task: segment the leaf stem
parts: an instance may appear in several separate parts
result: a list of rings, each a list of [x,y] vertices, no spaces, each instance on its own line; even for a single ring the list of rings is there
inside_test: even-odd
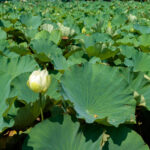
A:
[[[41,117],[41,121],[45,120],[44,119],[43,110],[43,101],[42,103],[43,99],[42,97],[44,96],[40,93],[39,92],[40,105],[40,109]]]
[[[67,106],[65,101],[63,99],[62,102],[62,106],[64,107],[62,107],[64,111],[64,112],[68,112],[66,110]]]

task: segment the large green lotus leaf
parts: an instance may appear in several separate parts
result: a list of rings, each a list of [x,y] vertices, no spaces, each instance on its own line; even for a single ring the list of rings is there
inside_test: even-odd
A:
[[[0,68],[0,92],[1,90],[0,99],[0,109],[1,107],[0,115],[0,119],[2,120],[4,112],[6,111],[7,107],[6,100],[9,96],[10,88],[11,81],[16,77],[21,74],[26,72],[30,72],[34,70],[35,70],[35,68],[39,66],[37,64],[32,57],[28,56],[23,56],[25,57],[11,58],[11,59],[4,57],[3,56],[0,60],[1,67]],[[2,129],[1,130],[2,132]]]
[[[69,66],[71,66],[75,64],[81,64],[86,62],[87,60],[82,57],[84,54],[84,52],[82,51],[77,51],[75,52],[71,55],[69,56],[67,62]]]
[[[61,39],[61,32],[58,30],[52,30],[50,34],[48,31],[43,30],[39,32],[38,32],[33,39],[49,39],[49,40],[54,42],[54,43],[58,45],[60,43]]]
[[[120,28],[122,32],[123,31],[129,32],[134,31],[133,28],[133,24],[127,24],[129,25],[125,25]]]
[[[113,41],[109,35],[105,33],[95,33],[88,37],[83,37],[84,42],[87,54],[91,57],[92,56],[96,56],[101,58],[102,59],[106,59],[111,57],[115,55],[116,53],[116,51],[110,46],[109,45],[113,44]]]
[[[124,59],[124,64],[128,67],[133,67],[133,61],[127,58]]]
[[[30,53],[30,49],[29,51],[27,43],[20,43],[19,45],[16,43],[11,43],[9,46],[9,50],[12,52],[14,52],[22,56],[23,55],[31,54]]]
[[[138,38],[138,39],[140,46],[141,46],[149,48],[150,46],[149,39],[150,41],[150,35],[148,34],[144,34],[142,35]]]
[[[40,38],[32,40],[30,44],[33,49],[34,50],[38,53],[43,53],[47,55],[47,57],[49,57],[53,54],[61,54],[62,53],[61,50],[62,49],[60,49],[48,39]]]
[[[149,110],[150,110],[150,86],[148,85],[138,90],[138,94],[142,95],[141,96],[140,104],[138,105],[141,105],[145,107]]]
[[[117,68],[113,68],[105,65],[99,64],[84,63],[81,67],[76,65],[67,70],[62,77],[61,81],[63,92],[65,99],[69,99],[70,100],[74,103],[75,109],[79,115],[78,117],[81,118],[85,118],[86,122],[91,123],[97,120],[97,121],[102,123],[103,124],[110,124],[116,126],[127,121],[135,121],[135,115],[134,117],[135,109],[135,101],[132,96],[132,93],[129,92],[128,84],[127,82],[122,75],[118,70]],[[121,116],[118,114],[122,114]]]
[[[117,44],[122,45],[135,46],[139,45],[138,44],[137,40],[135,39],[137,38],[126,36],[125,37],[116,41]]]
[[[124,67],[120,67],[119,69],[122,74],[123,75],[125,79],[128,83],[130,87],[130,89],[132,92],[137,91],[137,92],[147,85],[148,82],[146,78],[145,80],[144,74],[145,73],[141,72],[136,73],[132,72],[132,68],[127,68],[125,69]]]
[[[2,20],[4,19],[1,20],[3,25],[4,26],[6,31],[10,30],[13,26],[13,24],[8,20]]]
[[[0,98],[0,102],[1,106],[0,107],[2,108],[1,111],[4,110],[6,109],[2,109],[6,107],[5,99],[6,99],[9,93],[10,89],[11,76],[10,75],[6,73],[0,72],[0,92],[1,90]],[[3,113],[2,111],[1,113]]]
[[[54,121],[46,120],[40,123],[33,128],[29,134],[28,141],[27,139],[27,144],[23,146],[23,150],[26,150],[30,148],[36,150],[47,150],[45,149],[52,150],[99,150],[100,148],[100,141],[102,137],[102,129],[99,130],[101,131],[97,131],[99,134],[98,138],[97,138],[94,140],[87,140],[81,131],[79,131],[79,123],[77,122],[73,122],[70,117],[71,116],[65,115],[62,123]]]
[[[58,45],[60,43],[61,39],[61,32],[58,30],[54,30],[51,32],[50,39],[50,40],[54,42],[54,43]]]
[[[14,120],[10,119],[8,119],[8,120],[1,117],[0,120],[0,132],[1,132],[8,128],[13,126],[14,124]]]
[[[89,60],[89,64],[90,63],[94,64],[99,63],[100,65],[101,61],[99,57],[93,57]]]
[[[104,145],[103,150],[128,150],[126,149],[131,150],[149,150],[148,146],[146,145],[142,139],[142,137],[136,133],[136,132],[126,127],[122,126],[118,127],[120,128],[111,128],[107,130],[109,135],[110,135],[110,138],[106,144]]]
[[[43,30],[35,34],[35,36],[31,38],[33,39],[40,40],[38,39],[50,40],[51,34],[47,31]]]
[[[100,57],[101,60],[107,59],[111,57],[116,56],[114,55],[118,52],[116,51],[112,51],[112,49],[107,47],[102,47],[105,45],[101,44],[98,43],[94,45],[89,47],[86,49],[88,56],[91,56],[89,57],[93,56]]]
[[[55,56],[55,53],[52,57],[52,63],[53,63],[56,70],[65,70],[68,66],[66,59],[63,55],[56,54]]]
[[[5,40],[7,37],[7,35],[5,31],[3,31],[0,27],[0,40]]]
[[[14,52],[10,52],[9,49],[6,48],[6,50],[5,48],[2,55],[7,57],[10,58],[18,58],[20,56],[18,54]]]
[[[145,26],[137,24],[133,26],[135,30],[139,32],[141,34],[150,34],[150,27],[149,26]]]
[[[8,45],[8,41],[6,40],[0,40],[0,51],[3,52]]]
[[[2,54],[3,56],[4,54],[3,55],[4,52],[4,51],[8,45],[8,41],[6,40],[7,36],[6,32],[4,31],[0,28],[0,56]]]
[[[35,120],[37,119],[40,114],[40,109],[39,109],[41,105],[41,102],[38,100],[34,102],[29,103],[25,105],[23,105],[25,104],[21,102],[23,101],[16,100],[17,97],[13,98],[9,98],[7,101],[9,104],[9,108],[7,110],[7,114],[10,119],[8,120],[13,121],[13,129],[17,130],[18,131],[27,129],[28,127],[33,125]]]
[[[138,92],[140,90],[148,83],[146,79],[144,77],[144,73],[140,72],[137,74],[133,74],[133,73],[129,71],[129,75],[130,74],[128,77],[126,76],[129,80],[128,81],[129,85],[130,83],[130,87],[133,92],[136,91]]]
[[[19,109],[15,108],[14,112],[15,111],[16,111],[16,115],[14,119],[15,123],[14,124],[14,128],[17,130],[23,130],[34,124],[34,122],[40,114],[40,109],[39,109],[41,104],[40,101],[35,101],[35,102],[27,104],[26,106],[22,107]],[[9,115],[12,115],[11,111],[10,113],[9,111]]]
[[[150,71],[150,67],[149,63],[150,61],[150,55],[146,53],[140,52],[135,52],[137,53],[133,55],[132,60],[133,58],[134,71],[136,72],[140,71],[145,72],[146,71]]]
[[[28,40],[29,42],[32,38],[33,39],[34,36],[39,32],[38,29],[27,28],[26,27],[23,31],[24,34]]]
[[[135,56],[136,50],[134,47],[125,45],[121,45],[120,47],[119,45],[120,53],[126,57],[127,58],[131,58],[134,54]]]
[[[1,67],[0,68],[0,72],[4,72],[10,75],[12,79],[21,74],[27,72],[31,72],[37,68],[38,70],[38,65],[34,59],[34,58],[28,55],[26,56],[15,58],[9,58],[11,59],[4,57],[1,59],[0,60]]]
[[[21,23],[27,26],[28,27],[32,27],[34,29],[38,28],[40,25],[42,21],[40,16],[33,16],[30,14],[26,15],[21,15],[20,19]]]
[[[8,107],[4,114],[2,115],[5,116],[11,120],[12,116],[15,116],[15,111],[13,111],[13,112],[10,117],[9,113],[11,111],[9,110],[14,110],[14,108],[17,97],[10,97],[12,98],[8,98],[6,101],[6,102],[8,106]]]
[[[123,14],[119,14],[121,15],[115,15],[113,19],[112,20],[112,24],[118,27],[122,25],[124,25],[127,20],[127,17]]]
[[[51,75],[51,82],[50,86],[47,91],[46,94],[47,95],[51,98],[56,100],[60,100],[61,99],[61,95],[60,92],[61,88],[59,83],[55,76],[56,75]]]
[[[97,22],[96,18],[91,16],[87,16],[89,17],[86,17],[84,21],[84,25],[86,25],[86,27],[90,27],[90,28],[96,24]]]
[[[10,88],[11,77],[10,75],[6,73],[0,72],[0,92],[1,90],[0,97],[0,132],[7,128],[8,127],[12,126],[14,122],[12,121],[8,122],[4,120],[3,115],[4,111],[6,111],[7,107],[6,101],[5,100],[8,96]]]
[[[33,92],[27,85],[27,81],[30,75],[30,73],[24,73],[18,76],[11,82],[11,86],[13,87],[11,90],[9,97],[13,97],[17,96],[18,98],[18,99],[26,101],[27,103],[32,102],[33,102],[38,99],[39,96],[38,93]]]
[[[127,81],[130,85],[130,89],[133,93],[134,91],[134,95],[137,99],[138,96],[137,103],[138,106],[143,106],[147,108],[149,111],[150,109],[150,91],[149,80],[147,80],[147,78],[149,79],[149,76],[148,76],[142,72],[135,73],[131,72],[131,69],[127,68],[129,69],[120,68],[120,70]]]
[[[60,70],[65,70],[63,69],[67,68],[67,62],[65,58],[62,54],[62,53],[61,49],[56,46],[53,42],[48,39],[45,39],[41,38],[43,39],[39,38],[41,39],[36,39],[32,40],[30,44],[31,44],[32,49],[38,54],[37,56],[41,61],[45,61],[48,62],[52,60],[52,62],[54,65],[55,69]]]
[[[0,72],[0,88],[1,92],[0,97],[1,103],[2,101],[2,100],[7,98],[7,96],[9,93],[9,88],[11,80],[11,76],[9,74],[2,72]],[[3,103],[1,104],[2,107],[3,109],[3,105],[2,104],[5,104]]]
[[[97,43],[113,43],[113,41],[109,35],[105,33],[96,33],[92,34],[92,35],[88,37],[89,36],[83,36],[84,44],[85,42],[85,47],[87,48],[96,44]]]

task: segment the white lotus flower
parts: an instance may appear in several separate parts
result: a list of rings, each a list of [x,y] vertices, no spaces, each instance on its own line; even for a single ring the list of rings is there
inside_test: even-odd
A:
[[[41,27],[41,29],[48,31],[50,34],[54,28],[53,25],[49,24],[43,24]]]
[[[27,82],[28,87],[35,92],[39,93],[43,93],[47,91],[47,90],[50,85],[51,81],[50,75],[49,75],[47,70],[45,68],[44,70],[40,71],[42,70],[38,70],[33,72],[32,73],[29,77],[28,81]]]
[[[62,33],[62,36],[70,36],[68,35],[72,36],[75,32],[75,30],[70,28],[71,27],[67,27],[60,23],[57,23],[57,24],[59,28]]]
[[[128,16],[129,21],[133,22],[133,21],[137,20],[137,17],[131,14]]]

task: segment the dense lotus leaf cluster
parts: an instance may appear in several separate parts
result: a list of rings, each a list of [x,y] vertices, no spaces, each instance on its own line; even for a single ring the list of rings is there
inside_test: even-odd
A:
[[[150,98],[150,19],[149,10],[150,12],[150,4],[147,2],[143,3],[130,1],[125,3],[120,1],[105,2],[101,1],[89,2],[74,2],[64,3],[60,2],[34,1],[24,1],[20,2],[14,2],[0,3],[0,106],[0,133],[1,137],[17,133],[17,135],[13,136],[14,142],[7,140],[6,144],[0,145],[0,149],[15,149],[20,142],[20,149],[49,150],[124,150],[148,150],[149,141],[145,138],[144,133],[148,133],[146,129],[142,130],[143,122],[148,126],[149,122]]]

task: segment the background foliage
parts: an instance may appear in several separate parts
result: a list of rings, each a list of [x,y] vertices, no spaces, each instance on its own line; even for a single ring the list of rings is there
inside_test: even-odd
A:
[[[142,3],[132,1],[128,2],[115,1],[111,2],[78,2],[68,3],[40,1],[42,2],[29,1],[31,2],[10,2],[0,3],[0,149],[20,149],[27,150],[31,149],[38,150],[44,149],[55,150],[121,150],[148,150],[150,145],[149,140],[150,136],[149,133],[150,93],[150,27],[150,15],[149,17],[150,5],[148,2]],[[41,69],[47,68],[52,79],[51,85],[45,94],[42,107],[44,114],[44,121],[41,121],[40,114],[40,110],[41,104],[39,100],[39,94],[33,92],[28,88],[26,83],[31,72],[40,68]]]

